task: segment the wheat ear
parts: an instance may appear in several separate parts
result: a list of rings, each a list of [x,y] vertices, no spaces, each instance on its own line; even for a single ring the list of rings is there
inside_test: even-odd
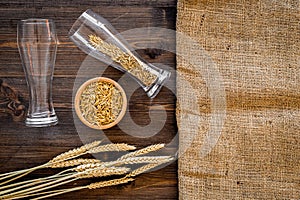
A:
[[[37,167],[63,167],[76,166],[76,167],[65,170],[55,175],[44,178],[28,181],[24,181],[22,186],[20,183],[12,184],[8,186],[0,187],[4,189],[8,187],[9,188],[13,186],[21,185],[21,186],[0,192],[0,195],[9,193],[8,195],[0,196],[0,199],[16,199],[39,195],[44,195],[35,199],[40,199],[74,191],[84,189],[93,189],[126,183],[134,180],[133,177],[137,176],[154,168],[165,163],[172,161],[175,158],[168,156],[140,156],[158,150],[164,147],[164,144],[152,145],[147,147],[125,155],[115,161],[104,162],[94,159],[71,159],[87,153],[93,153],[109,151],[120,151],[135,150],[134,146],[123,144],[112,144],[99,146],[100,143],[96,144],[95,142],[67,152],[59,155],[45,164]],[[68,189],[56,190],[45,192],[40,192],[49,189],[83,178],[100,177],[114,175],[122,175],[126,175],[122,178],[98,182],[87,185]],[[126,167],[117,167],[123,165],[141,164],[143,163],[148,163],[134,170],[127,174],[131,170]]]
[[[71,159],[75,157],[76,157],[80,156],[84,154],[91,149],[97,146],[102,142],[100,141],[95,141],[91,143],[89,143],[78,148],[76,148],[61,154],[55,157],[51,160],[50,159],[49,164],[56,163],[54,162],[59,162]]]
[[[136,157],[138,156],[147,154],[151,152],[157,151],[161,149],[166,145],[164,144],[154,144],[156,145],[151,145],[142,149],[129,153],[119,158],[118,160],[121,160],[132,157]]]
[[[92,164],[97,163],[101,163],[101,161],[97,159],[74,159],[72,160],[68,160],[60,162],[55,163],[51,163],[50,167],[53,168],[63,168],[70,167],[78,165],[89,164],[94,163]]]
[[[127,151],[134,150],[137,148],[134,146],[123,143],[118,143],[116,144],[109,144],[95,147],[89,150],[88,153],[92,154],[95,153],[105,152],[120,151]]]
[[[44,183],[40,185],[25,189],[12,193],[2,196],[8,198],[17,197],[25,195],[36,195],[36,193],[41,191],[59,186],[79,179],[86,178],[101,177],[115,175],[122,175],[127,173],[131,170],[130,169],[125,167],[105,167],[101,166],[103,167],[93,168],[89,168],[82,171],[78,172],[71,173],[52,181],[51,180]],[[32,185],[27,185],[27,187],[31,186]],[[5,193],[7,193],[6,190]]]
[[[50,193],[50,194],[35,198],[32,200],[38,200],[66,193],[84,189],[96,189],[104,187],[118,185],[123,184],[134,181],[133,177],[137,176],[161,165],[167,162],[162,162],[160,163],[153,163],[145,165],[133,171],[124,177],[122,178],[105,181],[98,182],[89,184],[90,185],[82,186],[78,187],[69,189],[61,190],[54,191]]]
[[[27,169],[6,173],[0,175],[0,180],[7,180],[5,181],[0,183],[0,185],[4,185],[15,180],[20,178],[38,169],[41,169],[53,164],[54,163],[64,161],[81,155],[92,148],[97,146],[102,142],[100,141],[94,141],[94,142],[84,145],[80,147],[61,154],[55,157],[47,163],[42,165]],[[8,180],[5,179],[10,179]]]
[[[167,162],[171,160],[173,158],[169,156],[143,156],[141,157],[130,157],[123,159],[115,161],[101,163],[102,165],[107,166],[113,166],[128,165],[137,164],[152,163],[156,163]]]

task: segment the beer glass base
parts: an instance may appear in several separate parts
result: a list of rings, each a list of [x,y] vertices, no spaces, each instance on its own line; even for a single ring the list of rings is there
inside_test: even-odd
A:
[[[168,81],[171,75],[171,72],[167,71],[168,70],[163,70],[160,74],[160,75],[153,86],[151,86],[151,88],[147,91],[146,92],[148,96],[148,97],[152,98],[156,97],[156,96],[159,92],[164,84]]]
[[[32,117],[34,118],[27,117],[25,121],[26,126],[31,127],[44,127],[56,125],[58,123],[58,119],[56,115],[52,115],[54,116],[38,117]]]

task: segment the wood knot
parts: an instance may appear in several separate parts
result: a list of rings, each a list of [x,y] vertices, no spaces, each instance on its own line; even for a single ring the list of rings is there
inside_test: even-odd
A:
[[[0,80],[0,112],[9,113],[12,117],[14,121],[22,121],[24,118],[26,113],[26,109],[25,105],[21,102],[19,93],[13,88],[11,87],[1,79]]]
[[[146,49],[145,50],[145,54],[147,55],[152,59],[154,59],[161,55],[163,52],[163,50],[161,49],[156,49],[148,48]]]

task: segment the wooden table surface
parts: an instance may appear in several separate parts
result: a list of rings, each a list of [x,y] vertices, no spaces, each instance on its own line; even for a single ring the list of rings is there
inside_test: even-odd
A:
[[[90,7],[97,13],[108,19],[119,32],[127,31],[135,28],[150,27],[165,28],[175,30],[176,12],[176,1],[172,0],[129,0],[125,1],[93,0],[84,1],[76,0],[45,1],[41,0],[29,1],[21,0],[0,1],[0,81],[1,85],[0,96],[0,173],[31,167],[44,163],[60,153],[94,140],[104,138],[110,142],[124,142],[135,145],[139,148],[156,143],[169,143],[177,137],[175,110],[176,98],[172,91],[165,87],[152,102],[139,87],[129,99],[129,110],[125,118],[131,117],[141,130],[149,124],[156,123],[155,119],[150,120],[149,109],[159,113],[161,108],[165,109],[167,118],[162,128],[157,134],[150,137],[136,137],[127,133],[117,126],[103,132],[96,133],[86,128],[80,129],[82,126],[74,114],[72,100],[73,89],[75,81],[78,76],[78,70],[82,68],[83,61],[90,60],[97,65],[98,61],[89,58],[70,41],[67,34],[72,25],[79,15]],[[26,127],[21,117],[22,113],[22,105],[28,107],[28,91],[16,42],[17,26],[18,21],[26,18],[52,18],[56,24],[59,43],[53,80],[53,99],[55,110],[59,119],[59,125],[45,128],[32,128]],[[178,199],[177,184],[177,163],[175,162],[163,168],[146,174],[139,175],[134,183],[95,190],[83,190],[55,197],[51,199]],[[175,69],[175,53],[153,49],[141,49],[137,52],[150,63],[160,63]],[[124,74],[108,66],[102,75],[118,80]],[[28,178],[40,177],[52,174],[57,171],[51,169],[47,169],[33,172]],[[8,109],[5,100],[5,93],[14,96],[10,99],[13,103]],[[177,148],[176,141],[168,146],[168,151],[175,152]],[[175,89],[175,77],[174,74],[168,83],[169,87]],[[165,40],[152,40],[164,45]],[[125,120],[124,125],[127,131],[134,127],[126,127]],[[82,182],[77,182],[70,185],[78,185]],[[174,37],[171,42],[175,43]],[[156,105],[161,103],[162,107]]]

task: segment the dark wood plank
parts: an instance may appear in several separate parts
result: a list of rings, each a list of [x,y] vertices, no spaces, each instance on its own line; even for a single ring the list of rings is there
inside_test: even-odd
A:
[[[15,122],[9,114],[0,111],[0,173],[31,167],[44,163],[56,155],[95,139],[103,138],[107,141],[116,142],[125,142],[135,145],[140,148],[151,144],[163,142],[169,144],[165,150],[165,154],[174,154],[177,149],[177,132],[175,112],[176,98],[174,94],[175,88],[175,78],[174,74],[168,84],[152,102],[140,88],[134,91],[124,83],[123,87],[128,94],[133,92],[129,102],[129,110],[122,122],[123,128],[128,129],[132,127],[125,121],[131,118],[139,126],[145,126],[156,121],[149,116],[149,110],[154,110],[155,113],[166,112],[167,117],[162,129],[155,135],[150,137],[140,138],[127,134],[117,126],[102,132],[88,129],[81,124],[73,111],[72,95],[76,90],[76,84],[89,78],[78,72],[84,61],[89,60],[97,73],[117,80],[124,76],[122,73],[95,60],[89,58],[74,45],[68,38],[68,31],[78,16],[84,11],[89,8],[107,18],[120,33],[134,28],[151,27],[159,27],[175,30],[176,10],[176,0],[163,0],[159,1],[145,0],[139,1],[135,0],[119,1],[98,0],[83,1],[79,0],[69,1],[65,0],[55,1],[22,1],[5,1],[0,2],[0,79],[18,91],[24,105],[28,105],[28,94],[26,82],[19,55],[16,40],[17,24],[19,20],[33,17],[40,18],[51,18],[55,21],[60,44],[58,48],[53,84],[53,96],[54,106],[59,118],[59,124],[53,127],[41,128],[30,128],[25,126],[23,122]],[[125,185],[94,190],[85,190],[51,198],[54,199],[178,199],[177,184],[177,162],[174,163],[159,170],[139,176],[136,181]],[[160,63],[175,69],[175,54],[167,51],[156,52],[152,49],[141,49],[137,51],[146,60],[153,63]],[[175,37],[164,38],[157,33],[157,38],[129,38],[129,44],[140,46],[137,41],[149,40],[161,43],[162,47],[169,46],[174,49]],[[57,171],[50,169],[46,169],[31,174],[28,178],[40,177],[52,174]],[[136,84],[125,75],[125,81],[129,80],[128,85]],[[91,181],[85,180],[76,184],[88,183]],[[156,104],[162,105],[163,109],[159,108]],[[107,154],[101,156],[110,157]]]
[[[23,0],[19,0],[21,1],[8,1],[0,2],[1,9],[2,8],[21,7],[26,8],[30,8],[35,7],[33,8],[40,9],[46,7],[63,7],[61,6],[68,7],[84,7],[88,6],[89,7],[96,8],[99,6],[113,7],[116,6],[132,6],[137,7],[141,6],[160,7],[175,7],[176,5],[176,1],[174,0],[92,0],[84,1],[84,2],[80,0],[66,1],[60,1],[58,0],[46,2],[42,0],[29,1]]]

